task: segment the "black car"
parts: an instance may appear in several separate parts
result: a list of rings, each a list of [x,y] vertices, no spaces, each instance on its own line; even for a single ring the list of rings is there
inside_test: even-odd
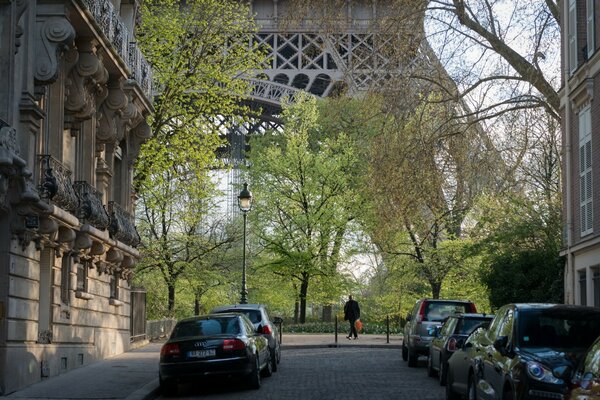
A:
[[[449,359],[446,392],[446,399],[458,399],[465,396],[471,399],[495,400],[536,399],[562,399],[567,392],[566,371],[573,368],[586,350],[600,333],[600,309],[580,306],[543,304],[509,304],[499,309],[487,330],[481,329],[473,333],[465,342],[461,350],[455,352]]]
[[[276,317],[272,322],[270,319],[265,305],[259,304],[236,304],[218,307],[211,310],[211,313],[220,313],[237,312],[245,314],[253,324],[255,328],[261,332],[268,340],[271,353],[272,368],[273,372],[277,371],[279,363],[281,359],[281,352],[279,332],[276,325],[281,319]]]
[[[161,389],[165,394],[172,394],[177,392],[177,386],[179,382],[187,381],[218,376],[227,377],[242,377],[246,379],[249,386],[256,389],[260,388],[260,379],[261,373],[265,376],[270,376],[272,372],[268,344],[268,340],[261,334],[257,332],[251,322],[245,315],[237,313],[213,314],[189,318],[179,321],[174,328],[169,340],[163,345],[160,353],[159,374],[159,381]]]
[[[472,331],[480,327],[487,328],[494,315],[479,314],[477,313],[465,313],[450,316],[440,328],[432,327],[432,334],[433,338],[430,344],[427,366],[428,375],[433,376],[437,373],[440,385],[446,385],[447,365],[448,359],[458,348],[462,347],[465,340]]]

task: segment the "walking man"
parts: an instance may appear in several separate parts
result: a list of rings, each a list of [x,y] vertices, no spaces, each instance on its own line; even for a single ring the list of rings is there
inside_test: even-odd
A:
[[[358,302],[353,299],[352,295],[349,295],[349,300],[345,303],[344,310],[344,320],[349,321],[350,325],[350,332],[346,339],[350,340],[352,337],[356,340],[358,337],[358,333],[355,326],[355,322],[360,318],[360,308]]]

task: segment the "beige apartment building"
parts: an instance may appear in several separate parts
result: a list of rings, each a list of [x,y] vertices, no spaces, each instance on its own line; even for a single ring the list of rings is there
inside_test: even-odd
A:
[[[134,34],[141,0],[0,0],[0,396],[60,373],[127,350],[130,346],[132,317],[130,278],[140,254],[136,248],[140,240],[134,225],[133,215],[132,167],[141,145],[151,134],[145,119],[151,111],[151,70],[136,44]]]
[[[593,0],[564,0],[559,3],[561,8],[562,48],[562,87],[560,91],[563,127],[563,214],[564,226],[562,255],[566,256],[565,281],[565,303],[600,306],[600,44],[600,28],[598,24],[600,12],[600,2]]]

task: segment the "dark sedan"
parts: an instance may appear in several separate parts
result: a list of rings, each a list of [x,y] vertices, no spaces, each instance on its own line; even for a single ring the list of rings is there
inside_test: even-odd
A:
[[[268,340],[256,331],[252,323],[245,315],[237,313],[213,314],[189,318],[179,321],[176,325],[169,339],[163,346],[160,353],[159,376],[160,389],[166,394],[173,394],[177,392],[178,382],[194,380],[199,378],[220,376],[225,377],[244,377],[251,388],[259,389],[261,373],[266,376],[270,376],[272,372],[268,344]]]
[[[564,379],[565,371],[574,367],[585,351],[600,334],[600,309],[591,307],[543,304],[509,304],[499,309],[487,330],[478,330],[469,337],[460,351],[455,352],[448,362],[448,369],[446,399],[458,399],[465,396],[471,399],[495,400],[536,399],[563,399],[567,389],[567,385]]]
[[[440,328],[432,327],[432,334],[433,338],[430,344],[427,366],[428,375],[433,376],[437,373],[440,385],[446,385],[447,367],[447,362],[450,357],[458,348],[462,347],[465,340],[472,331],[480,327],[487,328],[494,315],[479,314],[477,313],[463,313],[450,316]]]

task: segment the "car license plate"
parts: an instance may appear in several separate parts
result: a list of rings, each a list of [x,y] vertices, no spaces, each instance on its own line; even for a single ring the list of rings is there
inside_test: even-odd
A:
[[[191,358],[204,358],[213,357],[217,354],[216,353],[215,349],[209,349],[205,350],[197,350],[188,352],[188,357]]]

